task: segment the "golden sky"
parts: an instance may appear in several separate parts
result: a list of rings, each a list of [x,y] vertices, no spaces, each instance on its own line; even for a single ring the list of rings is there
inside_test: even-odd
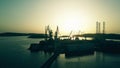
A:
[[[96,21],[102,22],[101,23],[101,27],[104,20],[106,23],[106,33],[120,33],[119,27],[120,25],[120,4],[120,0],[0,0],[0,32],[15,32],[40,33],[44,33],[45,26],[50,25],[51,29],[53,29],[54,32],[58,24],[59,28],[59,29],[62,34],[69,34],[71,30],[76,33],[79,31],[86,33],[95,33],[96,29]]]

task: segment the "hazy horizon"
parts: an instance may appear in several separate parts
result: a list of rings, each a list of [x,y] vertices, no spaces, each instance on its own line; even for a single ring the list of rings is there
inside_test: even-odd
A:
[[[59,26],[60,34],[66,34],[70,33],[71,30],[75,32],[76,34],[79,30],[80,31],[84,33],[95,33],[96,31],[96,21],[101,22],[101,28],[102,28],[102,24],[104,20],[106,23],[106,33],[115,33],[120,34],[119,26],[120,24],[120,7],[119,9],[120,4],[120,0],[0,0],[0,33],[3,32],[11,32],[30,33],[44,33],[45,26],[50,25],[51,29],[53,29],[54,32],[57,26]],[[101,30],[102,33],[102,29]]]

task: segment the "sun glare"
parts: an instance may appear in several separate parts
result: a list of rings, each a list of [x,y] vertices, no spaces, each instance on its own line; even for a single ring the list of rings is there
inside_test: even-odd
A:
[[[84,18],[85,15],[78,13],[72,12],[70,13],[71,12],[64,14],[64,19],[62,23],[62,26],[61,26],[64,31],[65,34],[65,31],[70,32],[70,31],[77,32],[84,30],[83,28],[84,24],[84,23],[86,20],[85,16]]]
[[[66,19],[64,22],[63,28],[67,31],[77,31],[81,28],[79,28],[79,22],[80,24],[79,20],[75,19]]]

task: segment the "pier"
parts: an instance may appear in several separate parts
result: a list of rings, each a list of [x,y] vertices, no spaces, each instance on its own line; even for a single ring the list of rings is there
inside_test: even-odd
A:
[[[50,68],[51,64],[55,61],[53,60],[57,60],[56,59],[59,55],[59,53],[54,53],[41,67],[42,68]]]

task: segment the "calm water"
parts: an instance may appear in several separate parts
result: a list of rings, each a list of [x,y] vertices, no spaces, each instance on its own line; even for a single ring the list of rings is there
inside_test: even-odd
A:
[[[48,54],[44,54],[43,52],[35,53],[28,52],[30,51],[28,50],[27,49],[31,43],[37,43],[41,40],[39,39],[30,39],[25,36],[21,37],[0,37],[0,68],[40,68],[40,66],[52,55]]]
[[[120,55],[114,54],[104,54],[99,52],[95,52],[94,55],[82,56],[73,57],[69,58],[65,58],[65,55],[63,54],[60,55],[57,60],[56,59],[54,63],[53,63],[51,68],[120,68]]]
[[[0,68],[40,68],[40,66],[52,55],[50,54],[44,54],[43,52],[33,53],[29,52],[29,50],[27,50],[27,49],[31,43],[37,43],[41,40],[39,39],[30,39],[25,36],[21,36],[23,37],[0,37]],[[120,68],[120,55],[118,54],[107,54],[99,52],[95,52],[94,54],[90,55],[82,56],[72,57],[66,58],[64,54],[60,54],[58,58],[54,61],[51,67],[52,68]]]

